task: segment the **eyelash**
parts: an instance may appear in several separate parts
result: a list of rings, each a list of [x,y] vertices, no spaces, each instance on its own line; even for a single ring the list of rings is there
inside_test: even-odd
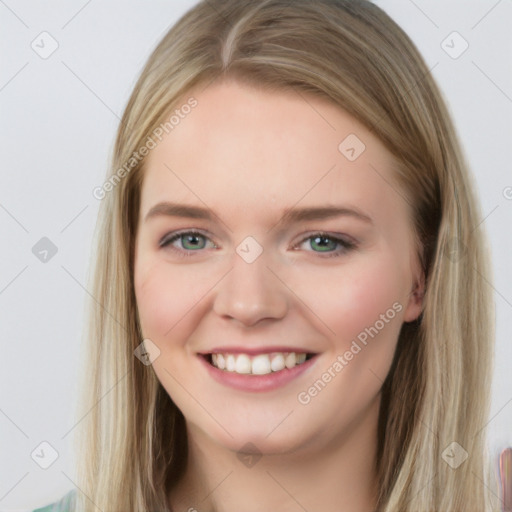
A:
[[[316,253],[322,258],[337,257],[344,255],[356,247],[356,243],[336,237],[324,232],[316,232],[302,239],[295,247],[299,246],[308,240],[320,237],[328,238],[342,246],[342,248],[335,251],[331,251],[324,253],[317,251],[306,251]],[[209,237],[199,231],[191,230],[189,231],[181,231],[174,234],[168,239],[169,234],[163,237],[159,243],[159,248],[168,248],[181,257],[193,257],[195,252],[201,252],[201,250],[194,250],[180,249],[170,245],[184,235],[189,235],[200,236],[208,239]]]

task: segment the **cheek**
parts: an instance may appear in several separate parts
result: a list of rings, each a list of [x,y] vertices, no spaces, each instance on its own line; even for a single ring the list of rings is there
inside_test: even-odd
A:
[[[311,403],[310,414],[329,414],[330,420],[325,421],[325,428],[338,429],[340,424],[356,417],[375,400],[390,369],[403,319],[403,294],[405,274],[391,253],[388,257],[380,253],[378,258],[361,259],[356,264],[337,269],[322,288],[322,294],[317,294],[312,309],[322,315],[322,320],[335,332],[330,334],[331,348],[307,389],[299,398],[300,404]]]
[[[187,342],[193,335],[201,320],[211,306],[210,293],[219,278],[217,273],[207,265],[179,264],[170,263],[164,259],[148,255],[143,255],[135,265],[134,280],[136,300],[143,335],[157,344],[162,352],[167,352],[187,347]]]
[[[328,337],[335,339],[339,349],[343,347],[367,328],[374,325],[384,315],[393,322],[387,322],[384,331],[389,331],[388,326],[395,324],[393,329],[396,334],[401,322],[401,311],[405,309],[403,302],[404,276],[401,268],[391,254],[387,256],[381,253],[377,257],[359,258],[352,263],[347,261],[347,265],[333,266],[326,280],[325,268],[322,275],[303,273],[297,295],[308,299],[304,300],[329,329]]]
[[[179,267],[172,267],[160,261],[141,261],[136,264],[134,277],[136,300],[144,336],[159,341],[170,335],[184,316],[200,298],[200,285],[197,280],[191,279],[190,272],[180,272]]]

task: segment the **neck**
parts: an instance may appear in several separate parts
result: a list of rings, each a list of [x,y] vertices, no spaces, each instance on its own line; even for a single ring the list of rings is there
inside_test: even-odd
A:
[[[329,443],[322,442],[321,436],[295,452],[283,454],[242,455],[225,448],[197,429],[187,426],[188,441],[189,445],[187,467],[184,475],[171,491],[169,496],[172,512],[260,512],[264,510],[278,510],[285,512],[304,510],[322,510],[326,512],[374,512],[377,487],[375,469],[377,442],[377,425],[380,399],[380,395],[369,407],[361,418],[357,419],[337,437],[331,437]]]

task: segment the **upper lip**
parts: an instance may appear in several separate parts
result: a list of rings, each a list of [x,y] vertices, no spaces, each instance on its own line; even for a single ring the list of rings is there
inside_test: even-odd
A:
[[[200,354],[205,355],[218,353],[239,354],[257,355],[259,354],[282,353],[299,353],[314,354],[316,353],[306,348],[285,346],[262,346],[258,347],[236,346],[223,346],[221,347],[216,347],[211,349],[197,352]]]

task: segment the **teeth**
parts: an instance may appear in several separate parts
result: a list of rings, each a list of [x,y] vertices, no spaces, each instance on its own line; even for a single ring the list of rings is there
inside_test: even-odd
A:
[[[266,374],[271,373],[271,365],[270,358],[266,354],[258,355],[252,359],[252,374],[262,375]],[[243,357],[242,355],[238,357]]]
[[[235,371],[236,362],[235,357],[234,355],[230,354],[226,356],[226,370],[231,372]]]
[[[247,355],[243,354],[241,354],[236,358],[235,367],[235,372],[237,373],[246,374],[251,373],[251,360]]]
[[[297,364],[302,364],[306,359],[306,354],[304,353],[300,354],[297,354],[296,356],[296,360]]]
[[[270,364],[272,372],[273,371],[279,371],[284,369],[285,367],[285,358],[283,354],[276,354],[272,359]]]
[[[286,355],[285,360],[285,364],[286,368],[290,369],[294,367],[295,366],[297,361],[295,353],[290,353]]]
[[[290,369],[305,362],[306,358],[306,353],[292,353],[283,353],[261,354],[255,356],[251,356],[247,354],[212,354],[211,360],[212,365],[222,370],[243,374],[263,375],[280,371],[286,368]]]

